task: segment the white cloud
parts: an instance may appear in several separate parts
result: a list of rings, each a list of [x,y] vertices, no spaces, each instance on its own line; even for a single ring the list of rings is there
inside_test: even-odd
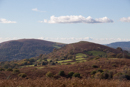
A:
[[[87,41],[101,44],[108,44],[114,42],[128,41],[130,41],[130,39],[114,38],[94,38],[90,37],[78,38],[71,37],[69,38],[57,38],[43,37],[39,37],[41,38],[37,38],[39,39],[51,41],[55,42],[68,43],[72,43],[82,41]]]
[[[73,43],[81,41],[87,41],[101,44],[108,44],[114,42],[128,41],[130,41],[130,39],[126,38],[125,39],[119,38],[94,38],[90,37],[78,38],[73,37],[65,38],[60,37],[62,38],[59,37],[55,38],[47,37],[40,37],[38,38],[25,38],[28,39],[37,39],[50,41],[64,43]],[[16,38],[18,37],[10,38],[11,37],[4,38],[0,37],[0,43],[5,41],[14,40],[23,39],[21,38]]]
[[[39,9],[36,8],[32,9],[32,11],[39,11],[37,10]]]
[[[1,18],[0,21],[0,23],[16,23],[16,21],[11,21]]]
[[[46,12],[45,11],[37,10],[39,9],[36,8],[32,9],[32,11],[42,12]]]
[[[114,21],[106,17],[93,19],[91,16],[89,16],[86,18],[81,15],[77,16],[73,15],[69,16],[62,16],[58,17],[52,16],[51,15],[50,20],[48,20],[44,19],[44,23],[111,23]]]
[[[125,22],[130,22],[130,17],[124,18],[126,17],[124,17],[120,19],[120,21]]]

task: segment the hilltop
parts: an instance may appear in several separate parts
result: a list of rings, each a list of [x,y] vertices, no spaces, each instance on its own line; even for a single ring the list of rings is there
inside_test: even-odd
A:
[[[4,61],[17,60],[28,58],[35,57],[41,54],[47,54],[53,51],[54,48],[59,48],[63,46],[64,44],[53,42],[43,40],[33,39],[21,39],[19,40],[14,40],[1,43],[0,44],[0,61]]]

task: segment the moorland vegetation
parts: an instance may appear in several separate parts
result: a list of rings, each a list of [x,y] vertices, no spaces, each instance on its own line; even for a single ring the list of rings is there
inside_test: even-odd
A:
[[[129,87],[130,81],[130,59],[129,52],[123,50],[119,47],[116,49],[111,48],[106,46],[88,42],[81,41],[83,42],[80,42],[66,45],[63,47],[58,49],[54,48],[52,52],[48,54],[41,54],[37,57],[35,57],[28,59],[16,60],[10,61],[0,62],[0,83],[1,87],[11,86],[14,87],[27,87],[25,86],[32,87],[44,87],[42,86],[49,87],[80,87],[78,86],[87,87],[85,86],[92,87]]]

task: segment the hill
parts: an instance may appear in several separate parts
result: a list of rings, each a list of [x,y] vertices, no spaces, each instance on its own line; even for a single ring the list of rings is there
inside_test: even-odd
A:
[[[48,54],[41,54],[38,56],[32,58],[19,60],[19,61],[2,62],[0,62],[0,66],[6,68],[17,68],[27,66],[27,67],[29,66],[33,66],[50,65],[61,65],[68,64],[66,65],[78,63],[80,62],[84,62],[95,59],[104,58],[130,58],[130,54],[127,52],[121,51],[123,50],[111,48],[106,46],[94,43],[82,41],[81,42],[69,44],[62,47],[58,49],[54,48],[52,52]]]
[[[128,55],[128,54],[124,53],[125,58],[121,58],[123,57],[122,55],[123,51],[98,44],[94,43],[81,41],[81,42],[69,44],[62,47],[58,49],[54,49],[52,53],[46,54],[42,54],[37,57],[28,59],[24,59],[15,61],[10,61],[0,62],[0,79],[1,83],[0,83],[2,87],[6,87],[6,86],[10,85],[13,87],[17,86],[26,87],[26,86],[33,87],[41,86],[56,87],[60,85],[62,85],[59,87],[73,87],[71,86],[80,87],[78,86],[84,87],[88,86],[95,87],[109,87],[105,84],[109,84],[109,86],[110,87],[114,87],[119,86],[120,82],[123,86],[120,87],[129,87],[129,82],[126,80],[130,80],[130,67],[129,69],[130,63],[130,59],[127,59]]]
[[[59,48],[63,46],[65,44],[62,44],[54,42],[47,41],[43,40],[33,39],[21,39],[19,40],[14,40],[1,43],[0,44],[0,61],[7,61],[14,60],[18,60],[22,59],[27,58],[35,57],[41,54],[47,54],[53,51],[54,48]]]
[[[47,55],[49,57],[47,58],[53,59],[57,58],[60,59],[58,58],[70,59],[71,55],[75,56],[79,54],[77,53],[86,54],[84,55],[91,57],[89,56],[94,56],[107,57],[109,53],[113,54],[113,58],[114,56],[115,58],[118,53],[122,53],[122,52],[116,49],[112,48],[102,45],[94,43],[82,41],[81,42],[69,44],[64,46],[64,47],[61,48],[56,50],[52,50],[54,51]]]
[[[106,45],[113,48],[121,47],[121,48],[130,52],[130,42],[117,42],[108,44]]]

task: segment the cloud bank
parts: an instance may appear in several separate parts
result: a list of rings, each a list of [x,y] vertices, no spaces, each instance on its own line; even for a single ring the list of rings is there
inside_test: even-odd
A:
[[[62,16],[58,17],[52,16],[51,15],[50,20],[48,20],[44,19],[44,23],[89,23],[87,24],[92,23],[111,23],[114,21],[106,17],[93,19],[91,16],[89,16],[86,18],[81,15],[77,16],[73,15],[70,16]]]
[[[125,22],[130,22],[130,17],[124,18],[126,17],[124,17],[120,19],[120,21]]]
[[[16,21],[10,21],[6,19],[1,18],[0,21],[0,23],[16,23]]]
[[[38,39],[40,39],[50,41],[56,42],[67,43],[73,43],[81,41],[87,41],[101,44],[108,44],[114,42],[128,41],[130,41],[130,39],[114,38],[94,38],[90,37],[78,38],[73,37],[67,38],[60,38],[56,37],[58,38],[43,37],[39,37]]]
[[[51,37],[40,37],[38,38],[25,38],[28,39],[38,39],[50,41],[64,43],[73,43],[81,41],[87,41],[101,44],[108,44],[114,42],[128,41],[130,41],[130,39],[116,38],[100,38],[86,37],[81,37],[83,38],[77,37],[79,38],[73,37],[64,38],[62,37],[53,38]],[[12,37],[14,38],[9,37],[5,38],[0,37],[0,43],[6,41],[13,40],[17,40],[22,38]]]
[[[32,9],[32,11],[42,12],[46,12],[45,11],[37,10],[39,9],[36,8]]]

